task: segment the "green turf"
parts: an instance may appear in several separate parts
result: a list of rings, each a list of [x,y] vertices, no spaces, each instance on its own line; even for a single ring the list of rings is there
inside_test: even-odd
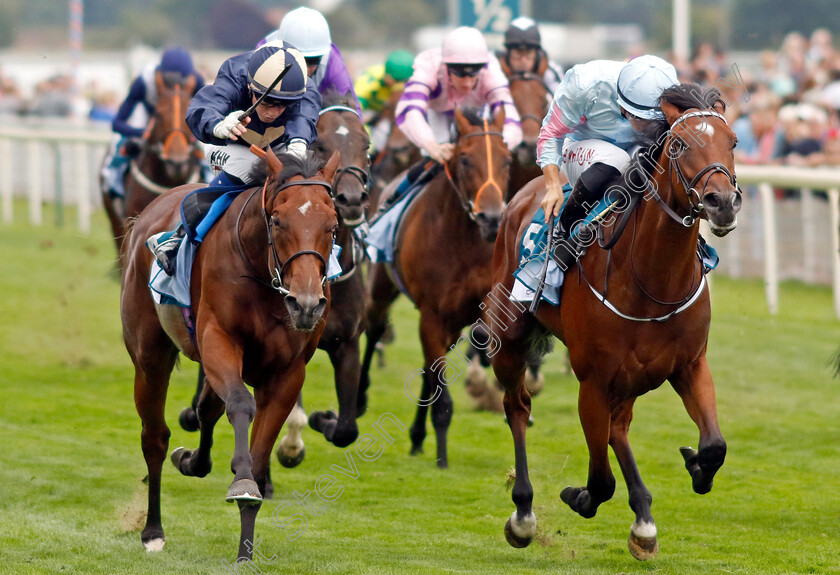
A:
[[[765,309],[761,282],[713,278],[714,315],[708,356],[716,382],[721,426],[730,449],[710,495],[694,495],[677,447],[697,444],[697,432],[673,390],[665,386],[638,401],[631,436],[640,469],[654,499],[653,512],[659,531],[660,555],[646,563],[637,562],[627,551],[626,540],[633,517],[620,476],[616,495],[590,520],[581,519],[558,500],[563,486],[584,484],[588,459],[576,412],[576,381],[562,373],[559,355],[549,359],[546,390],[534,401],[535,426],[529,430],[529,456],[540,535],[528,549],[512,549],[504,540],[502,526],[514,508],[504,481],[513,461],[512,440],[499,415],[473,412],[462,385],[453,385],[455,415],[450,434],[450,470],[435,468],[431,428],[424,456],[408,457],[408,435],[399,432],[378,460],[364,463],[356,456],[359,479],[346,478],[329,467],[346,465],[345,453],[308,430],[306,462],[291,471],[274,464],[275,500],[265,503],[256,524],[262,552],[276,562],[257,564],[264,573],[674,573],[840,573],[840,451],[838,447],[837,382],[826,363],[840,342],[840,326],[833,316],[831,294],[826,288],[789,284],[782,286],[779,316],[770,317]],[[145,506],[144,466],[139,440],[140,423],[132,402],[132,368],[122,343],[118,309],[119,287],[113,275],[113,251],[101,212],[95,215],[93,234],[84,237],[73,229],[74,213],[67,211],[67,228],[0,225],[0,515],[0,573],[227,573],[221,562],[234,558],[239,528],[238,511],[223,501],[231,476],[232,432],[224,418],[218,427],[214,470],[204,479],[182,477],[167,461],[163,476],[162,510],[167,539],[163,553],[146,554],[138,538]],[[369,412],[359,421],[362,433],[371,432],[378,415],[390,411],[408,426],[415,412],[401,389],[408,374],[421,365],[415,310],[402,300],[395,310],[397,341],[387,349],[388,367],[374,370]],[[308,519],[306,531],[292,542],[271,520],[272,511],[296,491],[314,490],[315,480],[328,472],[339,478],[345,491]],[[166,417],[172,427],[171,447],[197,445],[197,437],[178,428],[177,413],[191,398],[196,368],[186,360],[171,383]],[[320,352],[309,367],[305,393],[308,409],[335,407],[336,401],[327,357]],[[281,519],[302,508],[295,505],[276,512]]]

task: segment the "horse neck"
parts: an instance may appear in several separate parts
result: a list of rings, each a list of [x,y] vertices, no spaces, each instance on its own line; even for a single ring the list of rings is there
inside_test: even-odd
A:
[[[450,237],[463,234],[479,236],[478,226],[472,221],[459,198],[459,193],[453,186],[443,171],[429,183],[426,197],[431,206],[437,211],[435,221],[440,223],[449,233]],[[458,180],[453,178],[454,182],[458,184]]]
[[[640,203],[625,229],[623,241],[616,245],[617,252],[624,251],[628,257],[622,258],[625,264],[632,265],[632,273],[658,294],[667,298],[668,294],[683,295],[694,277],[698,264],[696,253],[699,230],[699,226],[686,227],[672,219],[655,199],[646,194],[641,198]],[[681,215],[686,211],[685,207],[676,204],[673,197],[683,191],[674,189],[667,169],[664,174],[656,173],[654,179],[659,195],[672,210]]]

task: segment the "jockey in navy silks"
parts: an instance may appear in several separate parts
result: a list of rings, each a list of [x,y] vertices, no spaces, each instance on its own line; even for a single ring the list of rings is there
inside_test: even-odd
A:
[[[199,189],[187,196],[182,205],[182,219],[189,216],[186,207],[191,197],[201,195],[214,200],[225,193],[231,202],[234,195],[257,183],[254,178],[255,169],[262,160],[250,151],[251,144],[261,148],[271,147],[277,153],[291,153],[303,159],[317,136],[316,127],[322,100],[311,79],[306,76],[306,64],[303,54],[288,43],[268,43],[253,51],[234,56],[223,63],[213,84],[205,87],[196,95],[187,111],[187,123],[197,139],[205,144],[205,154],[217,176],[208,188]],[[189,233],[191,241],[201,241],[188,221],[184,221],[175,232],[164,232],[151,237],[146,243],[167,275],[174,274],[176,253],[183,237]],[[248,117],[240,120],[240,116],[262,96],[271,84],[288,65],[290,70]],[[193,203],[207,204],[198,197],[192,197]]]
[[[166,85],[184,84],[190,76],[195,76],[196,84],[193,96],[205,85],[204,79],[194,68],[190,54],[182,48],[176,47],[165,50],[160,62],[147,65],[132,83],[128,93],[112,122],[112,129],[116,134],[103,165],[102,175],[105,182],[105,191],[112,196],[125,197],[124,178],[132,150],[139,147],[132,141],[142,139],[149,120],[153,115],[157,105],[158,99],[155,76],[161,74]]]
[[[599,60],[575,66],[568,71],[555,93],[548,114],[544,118],[537,145],[538,162],[545,176],[546,192],[541,205],[548,220],[551,215],[557,215],[565,197],[560,172],[561,166],[573,190],[560,218],[559,232],[563,239],[568,239],[573,225],[584,218],[611,186],[619,182],[631,159],[629,152],[638,145],[636,134],[652,122],[665,120],[658,102],[664,90],[678,83],[676,71],[672,65],[656,56],[647,55],[636,58],[627,63]]]

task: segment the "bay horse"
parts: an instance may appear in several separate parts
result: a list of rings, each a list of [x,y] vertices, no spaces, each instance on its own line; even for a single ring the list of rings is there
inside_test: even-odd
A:
[[[555,336],[566,343],[572,367],[579,381],[578,410],[590,457],[587,485],[562,489],[561,499],[574,511],[587,519],[595,516],[598,506],[611,498],[616,488],[607,453],[611,446],[625,479],[635,517],[628,543],[631,554],[642,561],[658,553],[655,523],[651,514],[652,498],[641,477],[627,437],[636,398],[669,380],[700,432],[699,450],[680,448],[696,494],[707,493],[726,455],[726,445],[718,425],[714,387],[706,355],[711,312],[709,294],[698,252],[699,218],[707,219],[714,234],[722,237],[735,228],[742,198],[734,177],[733,149],[737,140],[722,114],[724,106],[716,90],[702,91],[697,85],[683,84],[665,90],[660,103],[667,121],[660,122],[649,166],[653,176],[638,184],[639,163],[632,163],[625,175],[623,190],[610,189],[629,199],[623,207],[637,201],[635,209],[625,209],[628,227],[609,250],[592,245],[579,262],[567,270],[559,307],[542,303],[533,315],[507,298],[519,260],[517,248],[545,193],[544,178],[535,179],[515,196],[503,220],[493,259],[494,286],[487,310],[494,336],[500,338],[500,350],[491,361],[505,392],[504,404],[514,441],[516,476],[511,496],[517,508],[504,527],[507,540],[514,547],[526,547],[537,532],[526,455],[526,424],[530,411],[530,397],[522,383],[528,351],[545,337]]]
[[[175,227],[180,218],[179,207],[183,198],[198,185],[182,186],[160,196],[136,219],[124,242],[125,263],[120,306],[126,347],[135,367],[134,401],[142,422],[141,443],[149,474],[148,516],[140,538],[147,550],[162,550],[164,542],[160,508],[161,467],[167,451],[170,432],[163,417],[167,387],[179,350],[192,360],[202,362],[208,384],[202,391],[197,410],[201,435],[197,451],[178,448],[172,454],[172,461],[182,474],[203,477],[211,470],[210,450],[214,425],[224,412],[234,428],[235,446],[230,468],[236,474],[225,499],[238,502],[241,519],[239,558],[252,557],[255,519],[264,496],[271,450],[282,426],[300,393],[307,363],[315,351],[329,306],[329,286],[326,281],[326,267],[338,221],[330,194],[331,182],[341,159],[337,152],[321,170],[316,162],[285,155],[279,161],[269,149],[267,157],[269,173],[265,185],[242,192],[207,234],[195,256],[190,285],[192,337],[188,332],[180,307],[155,304],[148,287],[152,257],[144,242],[152,234]],[[249,449],[248,428],[253,423]],[[247,390],[246,383],[254,388],[254,396]]]
[[[339,406],[339,414],[330,411],[315,411],[310,416],[311,427],[324,434],[327,440],[339,447],[349,446],[358,436],[356,417],[358,384],[360,375],[359,337],[364,330],[365,310],[364,277],[360,270],[365,251],[354,230],[366,221],[370,185],[368,149],[369,141],[367,133],[348,95],[331,90],[322,94],[322,107],[317,125],[318,138],[312,147],[314,157],[325,164],[335,151],[340,151],[340,164],[335,172],[332,184],[333,201],[340,220],[335,243],[342,248],[339,258],[343,273],[330,281],[331,291],[330,311],[318,347],[328,353],[335,372],[335,385]],[[285,435],[278,446],[277,458],[284,467],[294,467],[301,463],[305,455],[305,448],[300,431],[307,420],[301,399],[290,416]],[[179,418],[182,427],[191,432],[199,429],[195,411],[203,385],[203,378],[200,372],[198,386],[191,406],[183,409]],[[274,490],[269,483],[268,494]]]
[[[369,369],[376,344],[386,328],[389,309],[400,292],[399,285],[420,311],[420,335],[425,360],[420,394],[410,390],[410,381],[406,382],[406,391],[419,408],[410,432],[413,454],[422,453],[422,444],[426,434],[426,415],[431,405],[431,416],[437,439],[437,465],[442,468],[448,467],[446,434],[452,417],[453,403],[444,381],[446,351],[457,341],[462,329],[479,319],[482,300],[490,288],[490,265],[494,241],[505,206],[504,197],[509,174],[510,154],[502,138],[504,113],[500,110],[492,121],[481,119],[474,110],[456,110],[454,115],[458,133],[454,154],[441,171],[418,193],[418,197],[405,213],[395,243],[393,265],[373,264],[369,275],[371,304],[368,314],[367,346],[363,360],[359,395],[362,406],[366,405],[366,392],[369,382]],[[394,182],[385,192],[392,192],[399,182]]]
[[[126,221],[139,215],[146,206],[162,193],[177,186],[200,181],[201,165],[204,155],[186,123],[186,112],[195,89],[196,78],[192,75],[182,84],[168,84],[159,71],[155,76],[155,84],[158,96],[156,107],[144,134],[137,157],[129,159],[129,166],[124,179],[125,198],[111,197],[101,181],[103,204],[109,220],[119,255],[125,232]]]
[[[520,117],[523,134],[523,141],[514,151],[507,199],[512,198],[515,193],[533,179],[542,175],[541,169],[537,163],[536,146],[543,120],[548,110],[552,95],[543,80],[543,76],[548,66],[548,60],[542,57],[539,68],[535,73],[511,71],[504,59],[500,59],[502,69],[509,81],[511,95]]]

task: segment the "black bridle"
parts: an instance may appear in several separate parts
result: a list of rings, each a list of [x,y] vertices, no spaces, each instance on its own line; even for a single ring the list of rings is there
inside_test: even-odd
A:
[[[265,197],[268,179],[262,188],[256,188],[245,202],[237,218],[236,227],[237,246],[241,257],[253,275],[247,276],[264,285],[273,289],[285,297],[291,292],[283,286],[283,273],[287,266],[295,259],[304,255],[312,255],[319,259],[323,267],[321,286],[325,285],[327,278],[327,262],[323,255],[314,250],[301,250],[293,254],[284,261],[281,261],[275,245],[273,229],[276,224],[273,217],[266,211]],[[240,222],[249,203],[259,191],[262,191],[262,212],[267,234],[267,242],[269,247],[268,264],[268,271],[271,278],[270,282],[260,279],[250,260],[245,253],[240,234]],[[276,194],[289,187],[313,185],[324,187],[329,195],[332,191],[332,186],[327,181],[302,179],[304,180],[289,181],[280,185],[275,192]]]

